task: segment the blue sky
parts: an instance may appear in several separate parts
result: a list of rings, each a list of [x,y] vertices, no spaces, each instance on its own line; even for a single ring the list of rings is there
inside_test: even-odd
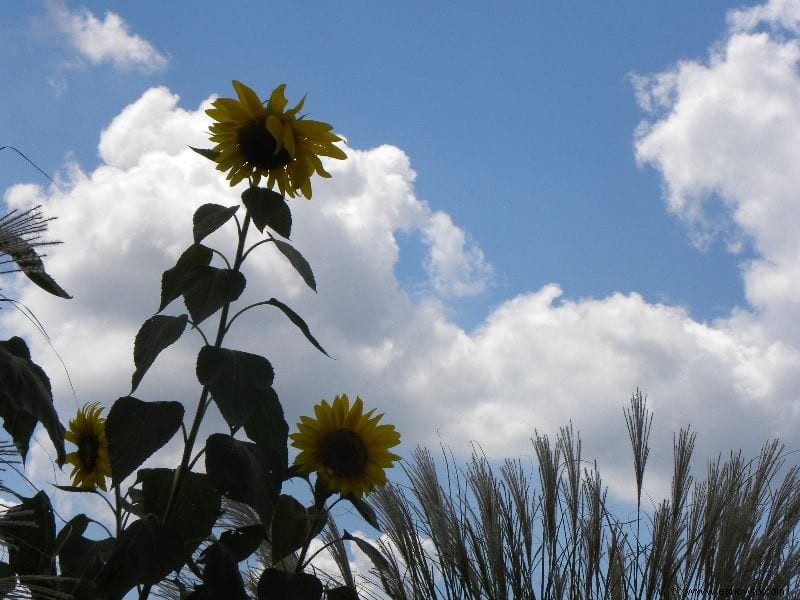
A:
[[[43,203],[62,245],[48,253],[47,268],[76,298],[68,303],[45,297],[19,279],[13,289],[43,320],[76,383],[79,402],[110,402],[126,392],[133,335],[156,306],[159,276],[189,242],[188,218],[202,202],[236,203],[237,194],[185,146],[206,144],[204,109],[213,95],[231,96],[230,79],[240,79],[264,95],[283,82],[291,102],[307,93],[311,116],[330,122],[348,140],[348,161],[331,167],[335,178],[315,185],[314,200],[295,202],[295,242],[318,273],[319,294],[309,294],[279,259],[265,257],[252,293],[283,294],[337,361],[322,358],[283,322],[258,315],[233,346],[265,353],[277,367],[276,385],[291,423],[321,397],[357,392],[402,429],[406,453],[418,442],[434,448],[440,435],[462,457],[476,438],[492,457],[530,454],[533,429],[554,434],[571,419],[584,436],[585,454],[597,459],[613,498],[630,501],[633,480],[621,409],[637,385],[648,394],[655,412],[652,471],[646,480],[656,501],[669,485],[673,432],[689,424],[698,435],[694,472],[702,478],[706,459],[739,447],[751,455],[775,435],[797,450],[800,419],[800,267],[798,177],[800,126],[800,1],[784,0],[741,6],[726,2],[502,3],[487,11],[485,3],[291,3],[265,11],[261,2],[240,2],[221,10],[218,2],[164,3],[27,1],[4,7],[0,144],[16,145],[62,183],[64,197],[10,151],[0,153],[0,184],[9,207]],[[197,391],[172,374],[192,369],[197,340],[186,338],[162,356],[141,389],[142,400],[170,396],[191,403]],[[66,416],[76,403],[53,353],[30,332],[34,354],[54,380],[57,406]],[[8,336],[26,328],[18,315],[3,310],[0,321]],[[271,353],[262,343],[280,337],[282,353]],[[48,472],[44,455],[31,469]]]

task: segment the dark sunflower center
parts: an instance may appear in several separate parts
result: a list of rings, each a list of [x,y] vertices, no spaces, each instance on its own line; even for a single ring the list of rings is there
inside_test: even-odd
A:
[[[84,435],[80,437],[78,444],[78,452],[81,464],[86,471],[91,471],[95,470],[99,453],[99,441],[95,435]]]
[[[251,164],[260,169],[266,169],[279,168],[285,166],[291,162],[291,155],[283,148],[276,153],[277,144],[275,139],[266,128],[264,119],[254,119],[247,122],[240,127],[238,133],[238,146],[243,157]]]
[[[368,457],[368,450],[360,436],[351,430],[342,429],[331,432],[324,436],[319,451],[319,458],[322,463],[331,469],[337,474],[346,477],[358,476],[363,473]]]

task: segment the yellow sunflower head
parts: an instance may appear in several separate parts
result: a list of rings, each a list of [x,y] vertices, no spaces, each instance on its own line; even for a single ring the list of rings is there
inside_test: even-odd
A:
[[[287,100],[284,94],[285,83],[274,89],[265,105],[252,89],[238,81],[232,83],[239,99],[220,98],[213,102],[213,107],[205,112],[215,120],[210,127],[210,140],[217,144],[213,149],[218,170],[228,172],[227,177],[232,187],[247,178],[252,185],[257,185],[262,176],[267,178],[267,187],[272,188],[277,184],[280,193],[294,197],[297,192],[310,199],[312,194],[310,178],[315,172],[323,177],[331,177],[322,166],[320,155],[345,160],[346,154],[334,144],[342,139],[332,133],[332,126],[324,122],[307,119],[298,114],[304,103],[305,97],[294,107],[287,110]]]
[[[71,474],[74,486],[90,489],[98,488],[106,490],[105,478],[111,476],[108,452],[108,446],[105,433],[105,419],[100,416],[103,409],[96,403],[90,403],[79,410],[75,418],[70,421],[69,428],[65,433],[65,439],[78,447],[77,451],[67,454],[65,461],[73,466]]]
[[[324,399],[314,407],[315,418],[302,416],[298,427],[299,433],[290,434],[293,446],[301,450],[294,462],[303,474],[315,471],[330,490],[358,497],[387,482],[384,469],[393,467],[392,462],[400,459],[398,455],[388,452],[389,448],[399,445],[400,435],[391,424],[377,425],[383,414],[372,416],[374,409],[362,414],[363,402],[358,396],[351,408],[347,395],[336,396],[331,407]]]

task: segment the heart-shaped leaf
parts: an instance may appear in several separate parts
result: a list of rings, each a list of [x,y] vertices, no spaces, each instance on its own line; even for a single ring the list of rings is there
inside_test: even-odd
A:
[[[180,540],[183,545],[185,557],[190,557],[200,544],[211,534],[212,528],[220,513],[221,497],[206,474],[187,472],[184,476],[171,518],[167,525]],[[173,469],[158,468],[156,469],[141,469],[137,475],[137,481],[141,482],[142,490],[142,507],[144,512],[160,516],[165,513],[171,491],[175,473]]]
[[[208,266],[212,258],[212,251],[208,248],[200,244],[193,244],[187,248],[179,258],[175,266],[165,271],[162,276],[161,293],[161,302],[157,312],[161,312],[168,304],[180,296],[183,291],[184,276],[189,269],[195,266]]]
[[[131,396],[125,396],[115,401],[108,415],[105,426],[112,477],[112,485],[117,486],[156,451],[167,443],[179,429],[184,415],[184,406],[179,402],[171,401],[145,402]]]
[[[277,477],[276,484],[282,481],[288,466],[288,450],[287,443],[289,430],[280,401],[273,388],[269,388],[264,396],[255,405],[244,424],[244,429],[249,439],[264,449],[272,471]]]
[[[213,484],[220,493],[233,500],[244,502],[253,508],[259,515],[263,524],[270,524],[279,491],[271,482],[267,461],[263,450],[254,444],[237,440],[231,436],[223,434],[213,434],[207,439],[205,457],[206,471]]]
[[[283,196],[271,189],[257,188],[250,187],[242,193],[242,200],[258,230],[262,233],[266,225],[282,236],[288,239],[291,233],[292,221],[290,209]]]
[[[181,568],[183,564],[183,546],[172,530],[160,524],[154,515],[149,515],[130,524],[122,533],[113,552],[96,579],[96,591],[102,598],[121,598],[137,584],[154,585],[161,581],[172,571]]]
[[[246,279],[241,272],[230,269],[224,269],[208,266],[199,265],[190,268],[185,273],[181,284],[184,301],[195,325],[201,322],[221,308],[224,304],[235,301],[241,294],[246,286]]]
[[[141,327],[135,338],[134,347],[134,362],[136,369],[132,377],[132,383],[131,394],[137,388],[144,375],[153,363],[160,352],[178,340],[184,331],[189,317],[184,314],[177,317],[156,315],[148,319]]]
[[[196,210],[193,219],[193,235],[195,243],[199,243],[203,239],[215,231],[233,217],[234,213],[238,210],[238,206],[227,207],[212,203],[208,203],[201,206]]]
[[[284,558],[294,551],[302,547],[305,542],[315,537],[324,528],[326,521],[326,515],[309,511],[293,497],[288,495],[280,495],[276,504],[272,519],[271,530],[272,551],[271,556],[273,562],[277,562]]]
[[[224,418],[232,429],[242,426],[258,403],[267,401],[266,397],[274,379],[274,371],[268,360],[261,356],[244,352],[209,346],[203,346],[198,355],[196,372],[200,383],[208,387]]]
[[[205,565],[202,579],[203,585],[194,590],[198,597],[203,599],[248,600],[248,596],[245,592],[243,580],[239,571],[237,561],[227,547],[222,544],[215,542],[206,547],[200,555],[200,562]]]

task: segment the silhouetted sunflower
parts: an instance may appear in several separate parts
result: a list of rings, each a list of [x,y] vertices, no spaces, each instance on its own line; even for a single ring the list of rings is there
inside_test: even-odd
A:
[[[108,453],[108,446],[105,433],[105,419],[99,416],[103,409],[96,403],[90,403],[79,410],[75,418],[70,421],[69,428],[65,433],[65,439],[77,446],[77,451],[67,454],[66,463],[73,465],[71,475],[74,486],[90,489],[98,488],[106,490],[105,478],[111,476]]]
[[[303,416],[297,426],[300,433],[291,434],[292,446],[302,450],[294,461],[302,473],[316,472],[330,490],[359,497],[387,481],[384,469],[393,467],[392,462],[401,458],[387,450],[400,443],[400,435],[391,424],[377,425],[383,414],[372,417],[373,410],[363,414],[363,402],[358,396],[351,409],[347,395],[336,396],[331,407],[324,399],[314,407],[315,419]]]
[[[297,114],[304,104],[305,97],[293,108],[286,110],[287,100],[284,95],[285,83],[276,87],[265,105],[251,88],[238,81],[232,81],[238,98],[218,98],[206,112],[215,121],[210,127],[210,140],[217,144],[211,151],[218,154],[214,157],[219,171],[228,171],[227,178],[232,186],[248,178],[252,185],[257,185],[262,176],[267,178],[267,187],[272,188],[277,184],[280,193],[294,197],[297,191],[309,199],[312,194],[310,178],[315,172],[323,177],[331,177],[322,166],[320,155],[345,160],[346,154],[334,144],[342,139],[332,133],[332,126],[324,122],[307,119]]]

